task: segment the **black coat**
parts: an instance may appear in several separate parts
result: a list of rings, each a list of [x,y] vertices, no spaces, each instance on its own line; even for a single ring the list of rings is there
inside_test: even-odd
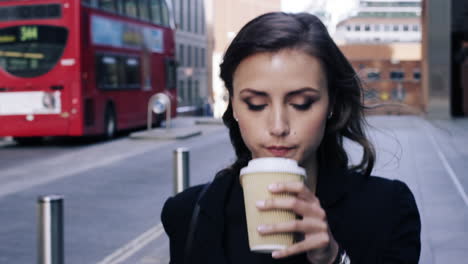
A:
[[[329,226],[337,243],[346,250],[353,264],[406,263],[418,263],[420,252],[420,235],[421,227],[419,213],[413,196],[406,184],[397,180],[390,180],[372,176],[366,177],[359,173],[354,173],[343,170],[333,172],[319,173],[317,185],[317,196],[326,212]],[[225,217],[225,206],[231,186],[238,180],[238,176],[225,171],[217,176],[199,202],[200,212],[197,227],[195,231],[191,263],[216,264],[231,263],[225,260],[225,250],[223,246],[223,232]],[[170,255],[172,264],[183,264],[185,244],[193,209],[197,198],[203,186],[199,185],[191,188],[167,200],[162,210],[161,219],[166,232],[170,239]],[[284,261],[279,263],[298,263],[296,256],[296,261]]]

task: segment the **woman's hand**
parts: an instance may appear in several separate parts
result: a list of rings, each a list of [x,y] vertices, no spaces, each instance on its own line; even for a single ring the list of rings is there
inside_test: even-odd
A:
[[[298,196],[289,198],[278,198],[257,202],[257,208],[261,210],[282,209],[287,209],[293,211],[298,215],[302,216],[302,219],[297,219],[293,221],[271,225],[258,226],[258,230],[261,235],[276,233],[295,232],[304,234],[304,240],[294,244],[284,250],[272,252],[273,258],[282,258],[301,253],[306,251],[309,262],[314,263],[323,263],[325,264],[332,263],[338,254],[338,245],[331,233],[327,221],[325,212],[316,196],[301,182],[287,182],[269,185],[269,190],[273,193],[281,193],[285,192],[294,193]]]

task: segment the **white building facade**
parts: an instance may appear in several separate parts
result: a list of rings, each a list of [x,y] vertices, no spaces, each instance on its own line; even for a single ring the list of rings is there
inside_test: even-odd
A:
[[[421,0],[361,0],[357,9],[347,18],[338,23],[335,36],[335,40],[340,44],[363,43],[383,43],[406,42],[421,42]]]
[[[207,114],[206,106],[211,95],[211,87],[209,87],[208,74],[208,38],[206,22],[206,12],[204,0],[171,0],[177,28],[176,33],[176,58],[178,63],[177,78],[178,102],[178,114]]]

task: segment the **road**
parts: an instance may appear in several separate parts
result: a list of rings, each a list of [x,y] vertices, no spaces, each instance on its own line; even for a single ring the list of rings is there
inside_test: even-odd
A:
[[[172,192],[173,172],[173,149],[183,146],[190,149],[192,185],[207,181],[220,169],[229,164],[233,157],[226,129],[220,126],[205,126],[202,136],[180,141],[144,141],[122,138],[108,142],[100,142],[77,146],[63,145],[24,147],[9,145],[0,148],[0,156],[3,161],[0,175],[0,263],[36,263],[36,200],[39,195],[58,193],[65,195],[65,255],[67,264],[97,263],[141,234],[160,223],[160,213],[163,203]]]
[[[204,126],[202,136],[180,141],[148,141],[134,140],[124,137],[108,142],[99,142],[79,144],[56,144],[31,147],[20,147],[8,144],[0,148],[0,263],[34,263],[36,255],[36,200],[38,195],[54,193],[65,195],[65,251],[67,264],[100,263],[155,264],[168,262],[168,241],[160,225],[160,213],[164,200],[172,193],[172,151],[181,146],[191,149],[191,179],[193,185],[211,180],[216,171],[230,164],[234,157],[226,130],[220,126]],[[369,117],[370,128],[368,132],[374,143],[378,155],[374,175],[403,180],[412,190],[417,202],[422,220],[422,250],[420,263],[429,264],[458,263],[460,259],[468,259],[468,247],[465,242],[468,238],[468,174],[468,119],[442,120],[428,120],[418,117],[380,117]],[[360,150],[352,143],[344,142],[354,162],[358,161]]]

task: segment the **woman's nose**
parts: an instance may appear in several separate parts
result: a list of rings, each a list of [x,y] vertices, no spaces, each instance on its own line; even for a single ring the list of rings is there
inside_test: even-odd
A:
[[[283,137],[288,135],[290,131],[289,122],[289,121],[285,112],[283,109],[276,109],[272,112],[271,119],[269,120],[270,126],[269,124],[270,135],[277,137]]]

